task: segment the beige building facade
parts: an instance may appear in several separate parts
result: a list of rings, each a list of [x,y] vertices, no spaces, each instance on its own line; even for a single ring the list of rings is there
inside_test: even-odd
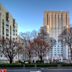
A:
[[[2,37],[6,38],[10,38],[10,35],[12,39],[15,40],[17,39],[18,31],[18,26],[15,20],[9,12],[0,4],[0,39],[4,38]]]
[[[53,35],[54,38],[59,36],[59,34],[65,29],[63,28],[70,27],[70,23],[69,14],[68,12],[45,12],[44,19],[44,24],[47,28],[47,32],[49,33],[52,38]],[[54,37],[54,35],[55,35],[55,36]]]

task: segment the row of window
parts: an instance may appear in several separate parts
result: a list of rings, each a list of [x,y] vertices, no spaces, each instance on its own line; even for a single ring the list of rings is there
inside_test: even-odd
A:
[[[56,47],[64,47],[61,45],[57,45],[59,46],[55,45],[53,46]]]
[[[52,51],[63,51],[63,49],[57,48],[56,48]]]
[[[9,22],[9,12],[6,12],[6,21]],[[15,19],[13,19],[13,25],[14,29],[16,24],[15,23]],[[4,20],[3,18],[2,23],[4,26]],[[8,26],[10,25],[5,25]]]
[[[2,21],[3,26],[2,27],[3,30],[2,30],[2,32],[4,36],[4,19]],[[9,32],[9,29],[6,29],[6,32],[8,33]],[[7,27],[9,27],[9,25],[8,24],[6,24]],[[6,36],[9,36],[9,34],[6,34]],[[17,33],[17,30],[16,30]],[[12,34],[15,35],[15,34]],[[16,34],[17,37],[17,34]],[[11,27],[10,27],[11,28]],[[11,30],[11,29],[10,29]],[[10,33],[11,34],[11,33]]]
[[[9,27],[8,23],[7,25],[6,23],[6,27],[7,29],[5,30],[9,30],[8,26]],[[17,29],[13,29],[13,32],[17,32]],[[3,31],[4,29],[4,21],[3,23]]]
[[[7,30],[6,36],[9,36],[9,34]],[[14,33],[13,33],[13,36],[17,36],[17,32],[16,34]],[[3,34],[4,36],[4,31]]]
[[[55,54],[59,53],[57,54],[62,53],[64,52],[62,51],[54,51]]]
[[[6,12],[6,21],[9,22],[9,12]],[[13,19],[13,27],[15,27],[15,19]]]
[[[64,52],[54,52],[54,54],[62,54]]]
[[[56,57],[57,55],[60,56],[63,54],[54,54]]]

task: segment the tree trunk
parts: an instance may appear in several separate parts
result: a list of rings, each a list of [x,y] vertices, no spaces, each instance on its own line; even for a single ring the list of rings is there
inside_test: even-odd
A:
[[[31,63],[31,55],[29,55],[29,63]]]
[[[43,59],[41,55],[39,56],[41,63],[43,60]]]
[[[10,59],[10,64],[14,63],[13,62],[13,59],[11,57]]]

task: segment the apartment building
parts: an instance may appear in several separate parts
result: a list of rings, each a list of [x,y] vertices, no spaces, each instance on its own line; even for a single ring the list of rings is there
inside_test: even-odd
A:
[[[15,20],[9,12],[0,4],[0,39],[4,39],[2,38],[7,39],[9,39],[10,38],[15,41],[17,41],[18,31],[18,26]],[[7,58],[3,57],[5,56],[0,53],[0,60],[3,60]]]
[[[70,24],[69,13],[68,12],[60,11],[54,11],[56,12],[52,11],[47,11],[46,13],[45,11],[44,18],[44,25],[46,28],[46,30],[50,37],[54,38],[56,41],[56,43],[53,47],[49,54],[49,58],[53,60],[54,59],[59,59],[57,60],[63,61],[63,59],[70,59],[70,51],[68,47],[69,46],[63,46],[61,42],[59,42],[59,36],[65,28],[70,28]]]

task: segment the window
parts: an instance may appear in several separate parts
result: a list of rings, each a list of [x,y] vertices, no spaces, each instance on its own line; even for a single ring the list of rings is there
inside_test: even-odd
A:
[[[59,44],[58,47],[60,47]]]
[[[16,31],[17,33],[17,30]]]
[[[47,15],[47,24],[48,26],[48,22],[49,18],[48,17],[49,17],[48,14]]]
[[[2,24],[4,27],[4,19],[2,19]]]
[[[7,40],[10,38],[6,37]]]
[[[17,38],[16,39],[17,41]]]
[[[6,12],[6,21],[9,22],[9,14],[10,13]]]
[[[15,29],[13,29],[13,32],[15,32]]]
[[[9,32],[9,29],[6,29],[7,32]]]
[[[15,29],[15,19],[13,19],[13,26]]]
[[[15,40],[15,38],[12,39]]]
[[[12,34],[15,35],[15,33]]]
[[[7,27],[10,27],[8,26],[10,25],[6,24]]]
[[[17,34],[16,35],[17,37]]]
[[[2,21],[2,32],[4,36],[4,18]]]
[[[54,54],[55,56],[57,55],[55,54]]]
[[[0,46],[1,48],[1,44]]]
[[[10,36],[11,34],[11,25],[10,27]]]
[[[6,34],[6,36],[9,36],[9,34]]]
[[[2,38],[4,41],[4,36]]]
[[[56,51],[56,50],[57,49],[53,50]]]
[[[0,55],[1,58],[3,56],[1,55]]]

